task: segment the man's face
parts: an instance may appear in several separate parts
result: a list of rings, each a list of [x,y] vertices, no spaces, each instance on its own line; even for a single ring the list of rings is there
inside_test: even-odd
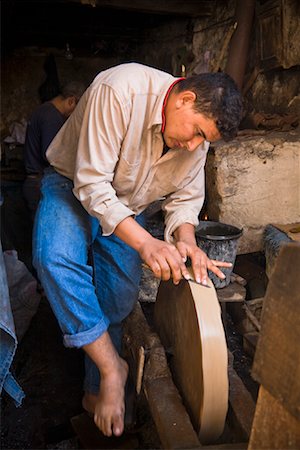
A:
[[[213,142],[221,138],[220,134],[217,128],[214,120],[206,117],[203,114],[196,112],[194,108],[195,94],[190,91],[185,91],[180,93],[174,93],[168,100],[165,111],[166,123],[163,135],[166,145],[170,148],[182,148],[188,151],[193,151],[205,140]]]

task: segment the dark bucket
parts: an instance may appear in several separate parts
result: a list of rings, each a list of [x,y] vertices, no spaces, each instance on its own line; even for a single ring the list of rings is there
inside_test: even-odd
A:
[[[211,280],[216,288],[222,288],[226,286],[230,283],[230,277],[236,257],[238,240],[242,234],[243,230],[231,225],[218,222],[208,221],[201,221],[196,229],[196,236],[197,244],[207,255],[211,259],[233,263],[231,268],[219,268],[227,277],[223,280],[218,277],[212,272],[208,271]]]

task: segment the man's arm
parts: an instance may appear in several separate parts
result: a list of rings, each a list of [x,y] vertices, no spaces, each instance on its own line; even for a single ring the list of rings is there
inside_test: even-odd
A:
[[[208,146],[206,142],[204,149],[202,146],[192,154],[197,156],[193,173],[191,172],[187,184],[169,196],[167,198],[163,204],[163,208],[166,214],[166,231],[167,239],[174,242],[174,244],[185,262],[188,256],[191,260],[195,280],[206,285],[208,275],[206,270],[210,270],[223,280],[224,275],[218,267],[231,267],[230,263],[212,260],[209,259],[205,253],[197,245],[195,235],[195,227],[199,222],[198,217],[204,201],[205,193],[205,185],[204,168]]]

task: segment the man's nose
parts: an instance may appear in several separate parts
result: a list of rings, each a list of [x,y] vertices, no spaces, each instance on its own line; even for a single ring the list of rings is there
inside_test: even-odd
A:
[[[194,151],[205,139],[201,136],[195,136],[195,137],[187,142],[187,146],[189,151]]]

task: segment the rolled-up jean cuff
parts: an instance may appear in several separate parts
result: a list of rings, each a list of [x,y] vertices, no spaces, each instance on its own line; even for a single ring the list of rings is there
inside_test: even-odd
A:
[[[109,320],[103,317],[98,324],[92,328],[86,331],[71,335],[64,335],[63,342],[66,347],[76,347],[78,348],[93,342],[103,334],[108,328],[109,324]]]

